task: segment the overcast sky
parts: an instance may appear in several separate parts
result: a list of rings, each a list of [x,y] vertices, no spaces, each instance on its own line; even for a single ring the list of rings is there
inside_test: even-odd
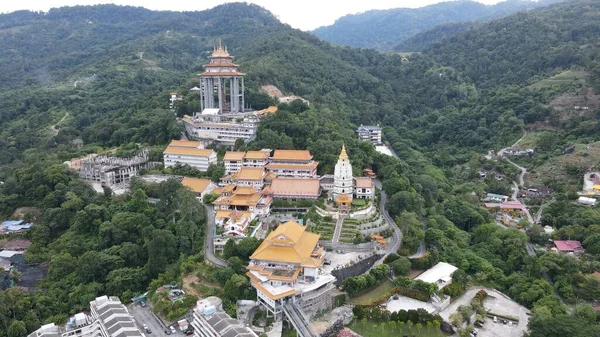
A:
[[[403,7],[420,7],[439,2],[443,0],[318,0],[246,0],[246,2],[254,3],[266,8],[279,17],[282,22],[290,24],[292,27],[304,30],[310,30],[325,25],[330,25],[338,18],[344,15],[362,12],[372,9],[385,9]],[[4,13],[22,9],[46,11],[54,7],[81,5],[90,5],[104,3],[113,3],[121,5],[141,6],[154,10],[192,11],[208,9],[220,4],[234,1],[220,0],[177,0],[173,1],[157,0],[112,0],[107,1],[101,0],[26,0],[22,1],[0,0],[0,12]],[[482,3],[491,4],[499,2],[499,0],[477,0]]]

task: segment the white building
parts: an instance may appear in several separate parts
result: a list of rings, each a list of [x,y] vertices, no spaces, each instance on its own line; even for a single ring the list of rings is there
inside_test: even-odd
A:
[[[450,264],[444,262],[440,262],[434,266],[421,274],[414,279],[419,280],[429,283],[437,285],[440,290],[446,286],[452,283],[452,275],[458,268]]]
[[[375,189],[372,178],[368,177],[361,177],[359,178],[355,178],[355,198],[360,199],[374,199],[375,195]]]
[[[58,327],[53,323],[44,325],[39,329],[30,334],[28,337],[131,337],[145,337],[145,334],[140,331],[131,315],[126,308],[117,297],[113,297],[101,296],[90,302],[90,315],[83,313],[79,313],[70,318],[64,327]]]
[[[353,186],[354,182],[352,168],[349,158],[346,152],[345,145],[343,145],[337,164],[335,166],[334,177],[333,194],[333,198],[336,199],[340,194],[345,194],[352,197],[354,190]]]
[[[171,92],[169,95],[169,107],[170,109],[174,109],[177,101],[179,101],[183,100],[183,96],[178,94],[175,92]]]
[[[323,247],[318,244],[320,236],[306,231],[305,227],[292,220],[281,225],[269,234],[259,247],[250,257],[247,275],[251,279],[251,284],[257,291],[258,302],[272,315],[280,319],[285,311],[284,306],[293,303],[309,315],[324,310],[330,310],[333,304],[331,295],[334,288],[335,277],[326,272],[322,268],[326,253]]]
[[[223,210],[217,210],[215,216],[215,224],[221,228],[222,228],[223,234],[221,235],[228,237],[244,237],[248,235],[247,231],[251,221],[256,217],[249,211]]]
[[[225,168],[225,173],[228,175],[239,171],[243,167],[257,168],[261,168],[266,167],[270,160],[269,159],[270,150],[263,149],[265,150],[255,151],[242,152],[236,151],[227,151],[223,159],[224,164]]]
[[[251,113],[245,113],[246,117],[239,117],[243,114],[238,114],[231,116],[218,114],[216,115],[205,111],[202,113],[197,113],[192,117],[186,115],[182,119],[187,133],[190,138],[201,140],[214,142],[223,145],[234,145],[237,139],[243,139],[246,143],[254,139],[259,123],[259,118]]]
[[[583,205],[592,206],[596,205],[597,199],[593,198],[585,197],[579,197],[577,201],[578,203]]]
[[[382,128],[378,125],[374,126],[370,125],[365,126],[361,124],[361,125],[357,130],[358,135],[361,140],[370,142],[375,145],[379,145],[382,144]]]
[[[217,163],[217,155],[215,151],[208,149],[203,149],[200,142],[192,141],[179,141],[173,140],[163,153],[163,159],[165,168],[174,166],[178,163],[183,165],[187,164],[203,172],[207,171],[209,166]]]
[[[252,330],[236,319],[234,319],[224,312],[213,303],[207,299],[203,299],[198,301],[196,306],[193,310],[192,315],[193,319],[191,323],[194,329],[194,337],[258,337]]]

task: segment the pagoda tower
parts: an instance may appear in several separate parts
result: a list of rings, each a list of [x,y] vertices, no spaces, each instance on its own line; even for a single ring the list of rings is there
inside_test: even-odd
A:
[[[218,45],[213,48],[213,53],[209,56],[210,62],[204,66],[204,72],[200,74],[200,96],[201,110],[218,108],[220,114],[227,113],[244,113],[244,77],[245,73],[239,72],[237,64],[233,63],[234,57],[228,53],[227,47],[223,47],[220,39]]]
[[[337,164],[335,166],[334,176],[333,195],[334,200],[338,198],[338,196],[344,194],[352,198],[353,192],[353,186],[354,182],[351,163],[350,164],[349,158],[346,152],[345,145],[343,145]]]

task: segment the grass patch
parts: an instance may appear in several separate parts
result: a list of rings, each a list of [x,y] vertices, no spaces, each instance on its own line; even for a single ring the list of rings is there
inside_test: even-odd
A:
[[[585,71],[577,70],[567,70],[556,75],[539,81],[528,86],[528,88],[533,90],[547,88],[556,86],[560,86],[576,84],[585,84],[586,79],[589,74]]]
[[[359,296],[350,299],[349,304],[358,305],[368,305],[387,293],[391,292],[395,287],[392,282],[388,279],[387,279],[375,288]]]
[[[401,329],[398,324],[391,324],[388,322],[384,324],[376,322],[366,321],[367,322],[354,320],[347,326],[364,337],[393,337],[406,335],[420,337],[443,337],[445,336],[441,330],[433,327],[429,328],[425,326],[419,330],[415,326],[409,327],[405,324]]]

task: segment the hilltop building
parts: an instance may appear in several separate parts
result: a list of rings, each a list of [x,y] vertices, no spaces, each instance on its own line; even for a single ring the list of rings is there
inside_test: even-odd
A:
[[[266,216],[269,214],[272,201],[272,197],[261,191],[257,191],[253,186],[241,186],[233,184],[229,184],[223,188],[216,189],[213,191],[221,196],[213,202],[216,211],[220,210],[227,211],[249,211],[252,215],[252,219],[257,216]]]
[[[382,128],[378,125],[375,126],[371,125],[365,125],[367,126],[361,124],[358,128],[357,131],[360,140],[370,142],[374,145],[378,145],[382,144]]]
[[[213,142],[220,145],[233,146],[237,139],[243,139],[246,143],[254,140],[260,119],[252,113],[240,114],[218,115],[218,109],[205,109],[202,113],[197,113],[191,117],[186,115],[182,118],[186,131],[187,135],[191,138],[203,141],[208,143]]]
[[[269,172],[275,174],[280,178],[317,178],[317,170],[318,162],[313,160],[313,157],[308,150],[275,150],[274,153],[266,167]]]
[[[282,317],[287,305],[294,305],[310,315],[320,310],[330,310],[333,304],[332,293],[335,288],[335,277],[326,272],[322,268],[326,253],[323,247],[318,244],[320,236],[306,231],[305,227],[294,221],[290,221],[281,225],[269,234],[259,247],[250,257],[247,275],[251,281],[251,285],[257,290],[257,300],[269,313],[278,319]]]
[[[117,297],[113,297],[101,296],[90,302],[90,314],[83,313],[79,313],[70,318],[64,327],[57,326],[53,323],[47,324],[43,326],[39,329],[28,335],[28,337],[145,337],[145,334],[140,331],[128,310]]]
[[[184,177],[181,181],[181,184],[191,190],[201,202],[206,194],[210,194],[218,186],[209,179],[192,178],[188,177]]]
[[[193,337],[257,337],[259,336],[243,323],[236,319],[232,318],[220,308],[222,305],[216,305],[208,299],[203,299],[198,301],[196,306],[192,312],[192,320],[191,324],[194,329]]]
[[[174,109],[176,105],[176,102],[179,101],[183,100],[183,96],[178,94],[177,92],[171,92],[169,95],[169,109]]]
[[[344,194],[352,197],[354,190],[354,186],[352,167],[348,156],[346,152],[345,145],[343,145],[337,164],[335,166],[334,176],[333,191],[333,196],[336,200],[340,195]]]
[[[440,290],[452,283],[452,275],[458,268],[450,264],[444,262],[440,262],[429,269],[416,277],[415,280],[420,280],[428,283],[435,284],[438,288]]]
[[[163,159],[165,168],[174,166],[178,163],[183,165],[187,164],[203,172],[207,171],[209,166],[217,163],[217,156],[216,152],[210,149],[204,149],[199,141],[195,141],[173,140],[168,146],[163,153]]]
[[[239,65],[233,63],[234,57],[229,54],[227,48],[222,46],[219,39],[219,45],[213,49],[213,53],[209,56],[210,62],[204,66],[204,71],[200,76],[200,82],[201,110],[218,108],[221,113],[244,113],[244,74],[238,70]],[[229,99],[226,97],[229,92]]]

